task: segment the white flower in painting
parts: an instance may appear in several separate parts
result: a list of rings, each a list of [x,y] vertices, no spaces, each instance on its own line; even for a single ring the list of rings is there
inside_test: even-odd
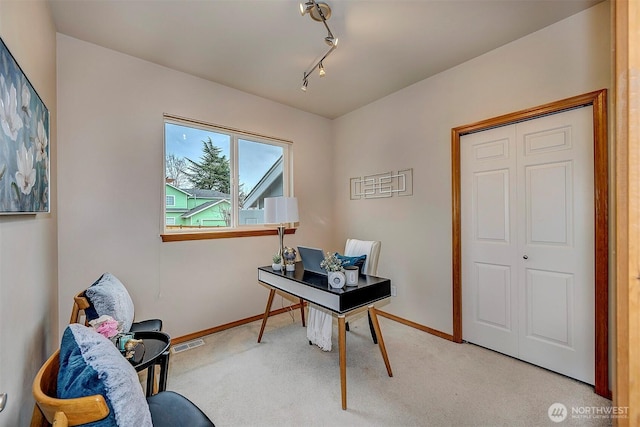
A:
[[[37,127],[37,134],[35,138],[36,154],[36,161],[46,160],[47,156],[47,152],[46,149],[48,144],[48,140],[42,120],[39,120]]]
[[[31,95],[29,88],[25,82],[22,86],[22,92],[21,96],[22,100],[22,111],[26,114],[27,118],[31,116],[31,112],[29,108]]]
[[[15,175],[17,183],[22,193],[26,195],[29,195],[35,183],[36,177],[36,171],[33,165],[33,148],[26,149],[24,144],[21,144],[19,149],[16,151],[17,155],[17,166],[18,170]]]
[[[17,138],[18,131],[23,127],[22,119],[19,117],[17,107],[17,92],[15,86],[11,83],[11,87],[7,89],[4,76],[0,74],[0,124],[5,134],[10,138],[15,141]]]

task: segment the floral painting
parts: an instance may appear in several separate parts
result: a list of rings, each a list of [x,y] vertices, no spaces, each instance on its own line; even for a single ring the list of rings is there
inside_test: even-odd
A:
[[[49,112],[44,104],[1,39],[0,41],[0,214],[7,214],[49,212]]]

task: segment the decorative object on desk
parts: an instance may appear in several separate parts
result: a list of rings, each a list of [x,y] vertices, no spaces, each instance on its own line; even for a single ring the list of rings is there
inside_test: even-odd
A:
[[[278,254],[282,256],[284,253],[284,236],[286,228],[285,224],[298,222],[299,220],[297,200],[295,197],[269,197],[264,199],[264,224],[278,224],[279,248]]]
[[[328,281],[329,285],[334,288],[341,288],[345,285],[346,279],[342,265],[342,261],[338,259],[335,253],[330,252],[326,252],[324,259],[321,261],[320,266],[327,271]]]
[[[358,283],[359,272],[359,268],[356,266],[348,266],[344,267],[346,279],[346,285],[349,286],[356,286]]]
[[[283,257],[285,262],[286,270],[287,271],[295,271],[295,261],[297,256],[297,252],[294,248],[286,247],[285,249],[284,247]]]
[[[49,144],[49,111],[2,40],[0,39],[0,103],[0,129],[0,214],[12,214],[45,213],[50,211],[50,198],[49,183],[50,167]]]
[[[329,272],[327,278],[328,276],[328,281],[329,285],[333,288],[343,288],[346,282],[346,277],[344,272],[340,271],[336,271],[334,272]]]
[[[277,253],[273,255],[272,260],[273,261],[272,265],[272,269],[275,271],[280,271],[282,268],[282,258],[280,254]]]

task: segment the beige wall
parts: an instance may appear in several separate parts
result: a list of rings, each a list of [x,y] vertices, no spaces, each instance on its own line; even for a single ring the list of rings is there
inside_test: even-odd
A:
[[[451,161],[451,128],[611,86],[609,2],[604,2],[590,9],[400,91],[335,120],[335,143],[345,155],[336,158],[334,188],[337,197],[335,206],[338,228],[338,240],[351,236],[383,241],[378,274],[393,279],[398,295],[385,310],[399,316],[447,333],[452,334]],[[351,201],[348,193],[350,177],[393,171],[413,167],[413,196]]]
[[[8,393],[7,407],[0,415],[0,426],[28,425],[33,407],[31,392],[32,381],[41,364],[58,345],[57,310],[57,250],[56,195],[56,48],[55,30],[46,1],[10,1],[2,0],[0,4],[0,36],[11,52],[50,111],[51,201],[51,214],[0,216],[0,339],[0,392]]]
[[[135,302],[137,319],[157,317],[163,319],[166,331],[173,336],[179,336],[255,315],[263,311],[268,292],[258,284],[256,267],[269,264],[278,244],[277,236],[162,243],[160,238],[163,196],[163,112],[286,139],[293,141],[295,193],[299,200],[301,225],[298,232],[285,238],[285,245],[303,243],[329,246],[333,198],[330,189],[332,170],[331,122],[323,118],[59,34],[58,38],[59,140],[59,282],[60,330],[64,327],[71,308],[73,295],[87,287],[105,271],[115,274],[128,288]],[[282,304],[278,297],[273,307]]]

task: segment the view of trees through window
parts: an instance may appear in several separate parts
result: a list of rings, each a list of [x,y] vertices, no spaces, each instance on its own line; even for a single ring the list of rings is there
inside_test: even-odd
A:
[[[165,231],[201,229],[209,231],[220,228],[228,229],[264,223],[263,209],[265,197],[285,195],[285,184],[289,171],[285,160],[288,156],[289,144],[264,138],[250,137],[242,133],[205,125],[198,125],[165,118]]]

